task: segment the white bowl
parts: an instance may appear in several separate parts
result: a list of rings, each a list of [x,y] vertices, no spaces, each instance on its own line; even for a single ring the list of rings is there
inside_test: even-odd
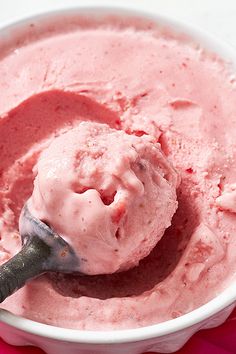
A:
[[[222,293],[211,301],[195,310],[178,318],[154,325],[136,329],[109,331],[85,331],[60,328],[35,322],[15,315],[5,310],[0,310],[0,336],[7,342],[14,345],[34,345],[39,347],[49,354],[62,354],[66,353],[75,354],[104,354],[108,353],[116,354],[120,353],[125,354],[137,354],[149,351],[167,353],[174,352],[183,346],[186,341],[196,332],[200,329],[215,327],[223,323],[235,307],[236,295],[236,284],[233,284]],[[153,9],[145,10],[144,5],[132,7],[125,5],[120,8],[111,5],[105,6],[88,6],[87,1],[86,4],[76,8],[62,9],[5,24],[0,26],[0,33],[1,39],[9,39],[21,30],[25,28],[31,23],[39,23],[44,19],[54,18],[62,13],[73,14],[73,17],[76,13],[89,14],[108,13],[122,14],[122,16],[135,15],[150,19],[165,27],[172,29],[176,32],[187,34],[204,47],[218,54],[224,59],[232,64],[236,69],[236,51],[232,48],[219,40],[200,30],[194,28],[190,25],[183,25],[171,19],[158,16]]]

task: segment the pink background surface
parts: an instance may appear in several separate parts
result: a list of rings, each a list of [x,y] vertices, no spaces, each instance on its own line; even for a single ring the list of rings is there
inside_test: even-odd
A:
[[[176,352],[178,354],[225,354],[236,353],[236,309],[225,323],[219,327],[214,329],[206,330],[201,331],[195,334],[180,351]],[[45,354],[42,350],[36,348],[30,347],[14,347],[7,344],[0,340],[0,354]]]

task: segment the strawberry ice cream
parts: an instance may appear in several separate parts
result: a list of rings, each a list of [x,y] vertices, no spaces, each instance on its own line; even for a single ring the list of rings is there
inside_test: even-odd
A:
[[[34,190],[28,205],[32,214],[49,225],[73,247],[80,261],[80,272],[88,274],[112,273],[118,271],[123,271],[138,264],[139,260],[147,256],[163,235],[166,228],[170,226],[172,217],[177,208],[176,189],[178,180],[176,172],[161,151],[158,143],[154,143],[153,139],[149,136],[138,137],[134,135],[129,135],[121,130],[115,130],[104,124],[82,122],[77,127],[57,137],[41,155],[36,168],[37,174],[34,184]]]
[[[90,275],[46,274],[30,282],[23,288],[4,301],[2,307],[16,314],[41,322],[63,327],[94,330],[133,328],[148,325],[175,318],[200,306],[213,298],[235,280],[236,264],[236,138],[236,96],[235,79],[225,62],[185,37],[173,33],[147,20],[124,17],[64,17],[58,21],[40,24],[33,23],[22,33],[14,33],[14,39],[0,43],[0,86],[1,90],[0,111],[0,263],[5,262],[20,249],[21,243],[18,231],[18,220],[20,211],[25,202],[33,194],[30,207],[35,214],[54,226],[82,254],[84,270]],[[89,235],[96,246],[94,250],[85,248]],[[54,169],[61,180],[60,187],[53,179]],[[102,146],[106,153],[95,160],[96,148],[99,156]],[[177,190],[178,209],[171,219],[176,207],[175,186]],[[87,152],[77,160],[73,155]],[[82,144],[76,141],[74,131],[79,136]],[[57,153],[61,164],[54,164]],[[179,186],[174,168],[181,180]],[[86,208],[92,200],[91,212]],[[69,206],[62,206],[63,199]],[[71,214],[78,211],[78,218]],[[87,138],[92,148],[85,143]],[[110,262],[104,263],[105,256]]]

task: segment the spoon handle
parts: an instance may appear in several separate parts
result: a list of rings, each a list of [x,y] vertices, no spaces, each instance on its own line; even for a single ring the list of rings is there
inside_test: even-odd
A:
[[[36,236],[29,238],[19,253],[2,265],[0,267],[0,302],[3,302],[6,298],[12,294],[17,290],[24,286],[27,280],[31,279],[45,272],[45,261],[50,257],[51,251],[50,247],[46,243]]]

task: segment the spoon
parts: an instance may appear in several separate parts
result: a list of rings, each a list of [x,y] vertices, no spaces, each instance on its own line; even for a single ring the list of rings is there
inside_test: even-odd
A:
[[[30,213],[26,203],[21,212],[20,219],[20,233],[23,247],[18,253],[4,264],[0,266],[0,302],[3,302],[6,298],[25,285],[27,281],[40,275],[46,272],[57,272],[70,273],[79,272],[80,266],[79,268],[80,262],[78,257],[71,246],[61,237],[51,229],[48,225],[36,218]]]

